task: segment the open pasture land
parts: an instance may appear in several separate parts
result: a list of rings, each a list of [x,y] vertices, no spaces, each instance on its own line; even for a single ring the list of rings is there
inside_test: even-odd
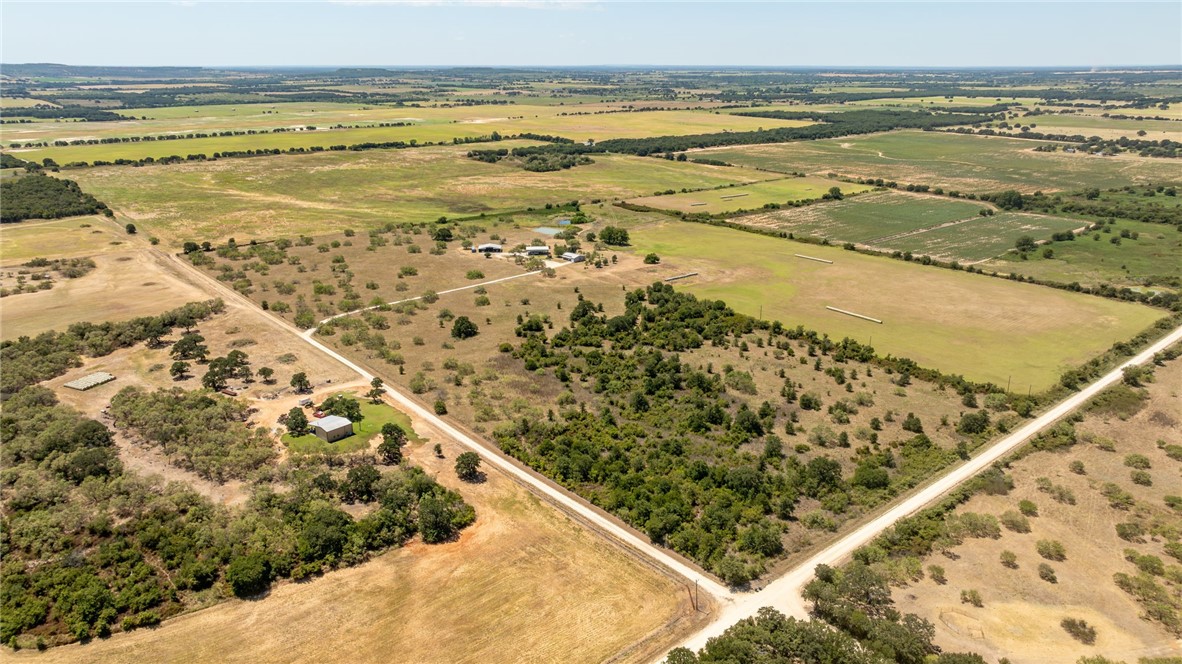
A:
[[[1054,233],[1081,229],[1086,226],[1086,222],[1054,216],[1005,212],[985,217],[971,217],[963,222],[950,224],[905,235],[885,241],[887,247],[894,250],[909,251],[917,255],[928,255],[939,258],[975,262],[995,257],[1014,249],[1017,239],[1023,236],[1029,236],[1037,240],[1050,238]]]
[[[722,214],[742,210],[756,210],[769,203],[785,204],[792,201],[813,200],[821,198],[833,186],[839,186],[843,193],[850,194],[870,190],[868,186],[839,182],[817,177],[793,177],[741,186],[727,187],[712,190],[630,199],[628,203],[659,209],[690,213]]]
[[[69,172],[84,190],[108,204],[122,219],[135,222],[141,233],[158,236],[168,247],[179,247],[184,240],[267,239],[301,233],[320,234],[351,227],[359,231],[389,222],[433,220],[441,216],[463,216],[523,209],[572,200],[625,198],[667,189],[703,188],[768,179],[775,176],[748,170],[618,155],[595,155],[593,164],[555,172],[532,173],[507,164],[490,164],[468,159],[463,145],[412,149],[261,157],[149,167],[104,167]]]
[[[1138,140],[1156,141],[1165,140],[1177,141],[1182,138],[1182,120],[1142,120],[1105,118],[1098,114],[1049,114],[1027,117],[1020,117],[1010,121],[1012,125],[1016,123],[1038,125],[1033,128],[1034,132],[1056,134],[1060,133],[1072,135],[1079,134],[1087,137],[1096,136],[1106,139],[1117,139],[1123,137]],[[1130,115],[1139,115],[1154,116],[1158,115],[1156,110],[1126,113]],[[1145,135],[1138,135],[1138,131],[1146,131]],[[1110,112],[1121,114],[1118,110]]]
[[[54,103],[39,99],[27,97],[8,97],[0,96],[0,109],[15,109],[28,108],[40,105],[52,106],[57,107]]]
[[[95,255],[96,270],[76,279],[60,279],[51,290],[9,296],[3,300],[3,323],[0,327],[0,338],[11,339],[24,335],[32,336],[51,329],[63,330],[71,323],[82,321],[119,321],[141,316],[158,314],[187,302],[208,299],[208,295],[193,285],[172,266],[166,265],[157,253],[140,250]]]
[[[758,128],[806,126],[808,121],[742,117],[726,113],[692,109],[631,112],[610,104],[542,105],[499,105],[448,107],[410,107],[317,103],[281,103],[202,106],[119,110],[120,114],[151,118],[147,120],[76,123],[35,122],[0,127],[0,142],[5,144],[34,142],[287,128],[287,132],[249,135],[22,149],[15,153],[27,159],[52,158],[60,162],[130,159],[254,149],[280,149],[371,142],[405,141],[434,142],[487,135],[495,131],[505,135],[532,133],[562,136],[578,141],[753,130]],[[375,125],[379,123],[408,123],[408,126],[331,129],[334,125]]]
[[[267,301],[271,311],[290,321],[294,320],[302,301],[314,309],[318,320],[366,306],[416,298],[428,293],[475,285],[484,281],[524,275],[525,269],[504,256],[490,257],[460,249],[454,242],[450,251],[440,255],[428,253],[435,243],[421,229],[418,234],[400,233],[384,236],[390,242],[369,252],[366,236],[349,238],[339,233],[318,237],[313,245],[297,245],[286,250],[287,262],[267,266],[265,274],[247,270],[244,265],[257,261],[248,256],[239,262],[209,255],[214,262],[205,267],[214,277],[222,278],[259,302]],[[342,285],[342,274],[337,270],[347,270],[356,276],[349,285],[363,299],[347,305],[348,291]],[[502,237],[516,237],[522,241],[542,236],[527,230],[515,233],[508,226],[499,230]],[[320,246],[329,248],[329,252],[320,252]]]
[[[631,241],[638,253],[655,252],[681,272],[697,271],[701,274],[676,285],[700,296],[723,300],[739,311],[794,326],[800,324],[839,339],[847,336],[864,343],[871,341],[878,353],[911,358],[921,365],[1018,390],[1026,387],[1037,392],[1056,383],[1063,369],[1076,366],[1109,348],[1113,342],[1130,338],[1164,315],[1149,307],[850,252],[835,248],[783,241],[729,229],[689,223],[669,222],[633,229]],[[827,310],[829,305],[884,320],[881,325]],[[793,256],[797,253],[835,261],[830,265]]]
[[[1090,232],[1068,242],[1055,242],[1047,246],[1053,253],[1051,257],[1044,257],[1041,251],[1032,252],[1027,260],[1020,260],[1015,256],[1005,256],[979,266],[1005,273],[1011,272],[1062,283],[1077,282],[1084,285],[1107,283],[1120,287],[1178,288],[1162,283],[1182,279],[1182,233],[1172,226],[1123,220],[1107,226],[1110,232]],[[1138,234],[1136,239],[1120,237],[1123,231]],[[1111,241],[1113,236],[1121,239],[1118,245]]]
[[[431,441],[407,446],[407,458],[458,492],[476,509],[477,519],[455,542],[427,546],[416,541],[363,564],[300,583],[285,583],[273,587],[266,598],[255,601],[234,600],[167,621],[160,627],[118,634],[110,638],[55,648],[43,654],[30,650],[7,654],[9,660],[48,663],[230,662],[271,663],[343,661],[356,662],[490,663],[547,662],[650,661],[668,641],[691,630],[710,614],[693,612],[685,587],[639,563],[615,546],[564,516],[497,472],[478,485],[458,482],[452,466],[462,448],[435,432],[419,429]],[[441,442],[446,459],[436,459],[430,447]]]
[[[845,176],[883,179],[975,193],[1014,189],[1025,192],[1117,187],[1132,183],[1166,181],[1178,178],[1178,166],[1168,159],[1155,159],[1124,155],[1106,157],[1078,154],[1033,152],[1043,141],[965,135],[939,132],[899,131],[888,133],[779,144],[720,148],[695,151],[692,156],[716,159],[735,164],[785,172],[800,171],[819,173],[835,172]]]
[[[977,494],[954,511],[958,514],[973,513],[995,517],[1018,511],[1021,500],[1034,502],[1038,515],[1024,519],[1027,533],[1002,527],[999,537],[970,539],[945,555],[930,554],[922,563],[943,566],[946,582],[938,584],[927,578],[893,592],[899,610],[929,619],[936,628],[935,644],[949,650],[977,652],[991,662],[1004,655],[1016,661],[1073,664],[1082,657],[1102,655],[1117,661],[1136,662],[1140,657],[1182,656],[1182,644],[1160,623],[1147,618],[1150,607],[1116,585],[1114,575],[1123,574],[1160,589],[1166,599],[1154,608],[1177,606],[1178,560],[1166,553],[1166,545],[1178,537],[1179,515],[1165,504],[1164,496],[1182,493],[1178,461],[1168,456],[1162,445],[1182,446],[1178,405],[1182,392],[1182,361],[1176,359],[1156,369],[1146,400],[1122,400],[1132,408],[1124,412],[1088,412],[1075,427],[1077,443],[1069,448],[1033,453],[1009,466],[1015,487],[1006,495]],[[1073,639],[1059,623],[1065,618],[1083,619],[1096,630],[1094,646]],[[1126,556],[1131,548],[1139,556],[1154,556],[1169,572],[1141,572]],[[1066,555],[1063,561],[1048,560],[1038,554],[1039,540],[1059,541]],[[1147,535],[1122,540],[1115,527],[1127,522],[1141,523]],[[960,590],[977,589],[984,603],[980,608],[960,601]],[[1131,480],[1137,470],[1126,463],[1130,455],[1141,457],[1142,483],[1148,477],[1148,486]],[[1057,578],[1053,584],[1039,578],[1038,565],[1049,565]],[[1010,568],[1000,562],[1003,550],[1015,553],[1016,560]],[[1038,478],[1048,479],[1058,494],[1038,490]],[[1070,503],[1052,498],[1070,491]],[[1069,468],[1072,463],[1082,464],[1075,473]]]
[[[746,225],[783,230],[799,236],[826,238],[833,241],[872,244],[877,240],[975,217],[986,204],[934,196],[905,194],[891,191],[878,191],[837,201],[797,208],[778,210],[744,217],[738,221]]]
[[[883,191],[840,201],[743,217],[740,222],[746,225],[788,231],[800,236],[823,238],[836,242],[852,242],[887,251],[909,251],[948,260],[977,261],[997,256],[1013,248],[1018,237],[1029,235],[1038,240],[1049,239],[1054,232],[1077,229],[1087,224],[1081,221],[1042,215],[1003,213],[985,217],[978,214],[982,209],[993,209],[989,204],[932,196]]]
[[[129,240],[124,230],[108,219],[97,215],[41,221],[33,220],[0,225],[0,264],[7,267],[38,257],[53,259],[93,255],[127,249]]]

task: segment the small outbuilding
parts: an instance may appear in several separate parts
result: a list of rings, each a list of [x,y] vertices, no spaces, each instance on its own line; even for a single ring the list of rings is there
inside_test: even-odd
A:
[[[502,245],[494,243],[485,243],[477,246],[476,251],[480,253],[501,253],[503,249]]]
[[[95,387],[115,380],[115,376],[106,372],[96,372],[63,384],[66,387],[80,391],[85,391]]]
[[[314,434],[319,438],[329,443],[335,442],[354,434],[353,424],[349,419],[334,415],[329,415],[319,419],[313,420],[309,424]]]
[[[561,255],[561,258],[571,263],[581,262],[585,261],[585,256],[579,253],[573,252],[566,252]]]
[[[527,246],[524,253],[528,256],[549,256],[551,252],[550,248],[544,244],[539,246]]]

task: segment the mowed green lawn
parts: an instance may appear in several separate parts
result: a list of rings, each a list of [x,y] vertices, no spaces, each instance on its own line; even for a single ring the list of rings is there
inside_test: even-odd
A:
[[[593,164],[554,172],[534,173],[506,164],[489,164],[465,158],[465,146],[443,146],[415,149],[257,157],[148,167],[106,167],[74,170],[64,174],[111,207],[121,221],[135,222],[141,234],[154,235],[174,249],[186,240],[265,239],[305,233],[318,235],[348,228],[360,230],[389,222],[430,221],[442,216],[454,217],[517,210],[576,200],[627,198],[664,189],[705,188],[771,178],[776,175],[748,170],[618,155],[595,155]],[[503,142],[507,148],[519,143]]]
[[[363,418],[361,422],[354,422],[354,435],[332,443],[327,443],[311,433],[296,437],[285,433],[280,440],[294,453],[309,454],[326,453],[330,454],[352,452],[368,448],[375,436],[379,435],[383,425],[392,422],[404,430],[411,442],[418,442],[422,439],[415,433],[407,415],[383,403],[373,404],[363,398],[359,398]],[[309,421],[316,419],[307,413]]]
[[[819,199],[833,187],[837,186],[846,194],[864,192],[872,187],[836,181],[818,177],[793,177],[746,185],[719,189],[631,199],[629,203],[660,209],[692,213],[720,214],[742,210],[756,210],[769,203],[785,204],[789,202]]]
[[[739,311],[810,328],[839,339],[847,336],[871,344],[880,353],[911,358],[922,365],[1019,390],[1042,390],[1054,384],[1063,370],[1078,365],[1110,347],[1116,341],[1130,338],[1164,316],[1162,312],[1149,307],[845,251],[837,248],[803,244],[708,225],[671,221],[633,229],[631,237],[635,252],[660,254],[663,264],[678,272],[699,271],[699,276],[675,283],[677,287],[705,297],[723,300]],[[828,305],[884,320],[881,325],[827,310]],[[830,265],[793,256],[798,253],[834,261]]]
[[[1077,237],[1074,241],[1052,243],[1046,247],[1052,250],[1051,258],[1044,258],[1041,251],[1034,252],[1027,260],[1021,260],[1015,255],[988,262],[981,267],[1005,273],[1011,272],[1064,283],[1076,282],[1086,285],[1109,283],[1119,286],[1139,287],[1149,278],[1152,288],[1178,289],[1161,285],[1163,281],[1182,278],[1182,233],[1172,226],[1123,220],[1119,220],[1110,227],[1111,233],[1096,232]],[[1113,244],[1112,237],[1119,238],[1122,230],[1137,234],[1137,239],[1121,238],[1119,244]]]
[[[800,171],[816,173],[835,172],[846,176],[879,178],[975,193],[1014,189],[1027,192],[1117,187],[1132,183],[1177,180],[1179,168],[1172,160],[1144,158],[1128,155],[1104,157],[1081,154],[1033,152],[1043,141],[963,135],[939,132],[898,131],[886,133],[780,144],[730,147],[695,151],[690,156],[723,160],[734,164],[786,172]]]

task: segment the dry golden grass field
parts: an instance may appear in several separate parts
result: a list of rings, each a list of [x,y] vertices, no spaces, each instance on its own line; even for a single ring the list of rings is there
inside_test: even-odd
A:
[[[0,338],[9,339],[24,335],[30,336],[53,329],[61,330],[72,323],[82,321],[117,321],[160,313],[190,301],[208,299],[207,295],[181,275],[157,252],[134,250],[95,255],[96,269],[81,278],[59,280],[52,290],[8,296],[0,304],[3,308],[3,323],[0,327]]]
[[[123,228],[110,220],[100,216],[86,216],[42,221],[25,221],[18,224],[4,224],[0,229],[0,264],[7,268],[37,257],[56,258],[66,258],[126,250],[130,242]]]
[[[1006,496],[977,495],[956,511],[999,515],[1026,499],[1037,503],[1038,516],[1029,518],[1030,533],[1019,533],[1003,528],[1000,539],[972,539],[952,549],[949,557],[934,554],[922,562],[944,566],[948,583],[940,585],[928,578],[893,592],[900,610],[924,616],[936,625],[936,643],[946,649],[981,653],[990,663],[1005,655],[1015,662],[1075,663],[1080,657],[1098,655],[1131,662],[1142,656],[1182,656],[1182,644],[1159,624],[1143,618],[1146,609],[1113,582],[1114,573],[1138,574],[1136,567],[1123,556],[1127,548],[1158,557],[1177,572],[1178,561],[1163,552],[1165,543],[1182,535],[1182,518],[1163,504],[1163,496],[1182,494],[1179,462],[1169,458],[1157,444],[1182,445],[1182,361],[1174,360],[1156,371],[1157,381],[1148,386],[1149,400],[1132,416],[1090,412],[1076,428],[1082,441],[1060,452],[1036,452],[1011,465],[1015,488]],[[1095,645],[1086,645],[1070,637],[1058,624],[1067,617],[1084,619],[1097,630]],[[1134,452],[1150,459],[1152,487],[1130,482],[1131,469],[1123,461]],[[1153,533],[1134,543],[1117,537],[1115,524],[1129,521],[1157,524]],[[1078,501],[1073,505],[1058,502],[1036,488],[1035,479],[1043,476],[1071,490]],[[1100,490],[1110,481],[1133,496],[1136,504],[1128,509],[1114,509]],[[1065,546],[1066,561],[1044,561],[1035,550],[1037,540],[1057,540]],[[965,589],[978,589],[984,601],[981,609],[959,601],[959,592]],[[1041,580],[1035,570],[1041,562],[1051,564],[1058,578],[1055,585]],[[998,561],[1003,549],[1017,555],[1017,568],[1009,569]],[[1068,467],[1072,461],[1082,462],[1085,475],[1072,472]]]

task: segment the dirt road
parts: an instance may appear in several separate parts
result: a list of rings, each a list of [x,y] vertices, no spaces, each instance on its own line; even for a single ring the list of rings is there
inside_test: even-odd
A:
[[[845,560],[858,548],[864,545],[899,520],[923,509],[1023,444],[1040,432],[1081,406],[1105,388],[1121,380],[1123,368],[1148,362],[1154,354],[1181,340],[1182,331],[1180,327],[1112,371],[1029,422],[968,461],[808,559],[758,592],[745,595],[736,595],[733,602],[725,604],[710,624],[683,642],[682,646],[696,650],[702,648],[710,638],[717,636],[738,621],[755,614],[761,607],[770,606],[798,618],[806,618],[807,614],[800,591],[812,578],[815,567],[820,564],[833,565]]]
[[[534,473],[511,462],[486,442],[466,434],[425,408],[411,397],[388,385],[384,389],[395,403],[477,453],[492,466],[523,483],[536,493],[633,552],[658,564],[698,586],[717,600],[720,609],[708,625],[685,640],[681,645],[696,650],[738,621],[755,614],[760,607],[771,606],[789,615],[804,618],[808,615],[800,594],[818,564],[838,564],[900,519],[915,513],[937,500],[1085,403],[1102,390],[1120,380],[1123,368],[1146,363],[1157,353],[1182,339],[1182,327],[1176,329],[1122,365],[1037,417],[963,464],[827,547],[756,593],[735,593],[570,493]],[[300,332],[260,311],[279,328],[299,338],[358,373],[367,382],[374,377],[370,372],[312,338],[313,330]],[[253,303],[195,268],[175,261],[223,296],[252,307]]]

